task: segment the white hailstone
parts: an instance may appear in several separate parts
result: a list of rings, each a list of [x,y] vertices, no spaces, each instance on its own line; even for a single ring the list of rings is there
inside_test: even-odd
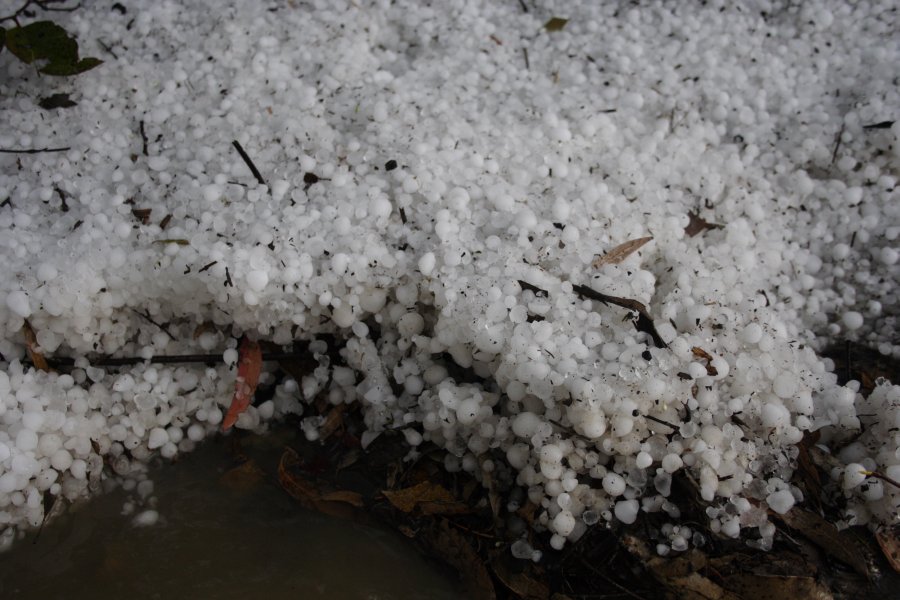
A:
[[[565,537],[572,533],[576,525],[576,521],[572,513],[567,510],[561,510],[553,520],[553,530],[559,535]]]
[[[223,361],[226,365],[231,366],[236,364],[239,358],[239,354],[237,349],[233,348],[228,348],[223,353]]]
[[[757,344],[762,339],[763,333],[762,327],[756,323],[750,323],[740,332],[739,339],[745,343],[750,344]]]
[[[26,428],[19,431],[16,437],[16,447],[20,450],[24,452],[32,451],[36,449],[39,441],[36,432]]]
[[[851,331],[861,328],[864,322],[863,315],[856,311],[848,311],[843,314],[842,321],[847,330]]]
[[[792,398],[797,391],[799,386],[799,382],[797,376],[793,373],[786,371],[784,371],[777,375],[773,382],[773,390],[778,397],[785,399]]]
[[[761,420],[764,427],[769,428],[780,428],[790,424],[790,413],[781,402],[772,398],[761,407]]]
[[[169,442],[169,436],[165,429],[157,427],[152,429],[150,432],[148,440],[148,448],[152,450],[162,447],[165,444]]]
[[[400,317],[397,323],[397,330],[403,337],[410,338],[421,333],[424,328],[424,320],[420,314],[412,312],[409,312]]]
[[[421,257],[418,262],[418,268],[421,273],[426,276],[431,274],[435,266],[436,261],[434,253],[428,252]]]
[[[70,468],[73,463],[73,458],[69,451],[65,449],[59,449],[51,456],[50,461],[51,466],[56,470],[61,472]]]
[[[564,470],[561,463],[563,455],[562,451],[557,445],[549,444],[542,447],[540,454],[540,466],[541,472],[547,479],[554,480],[560,479]]]
[[[188,439],[194,442],[202,441],[205,436],[205,431],[203,427],[196,423],[191,425],[188,429],[187,434]]]
[[[255,292],[260,292],[264,290],[268,284],[269,280],[269,276],[267,272],[262,270],[252,270],[247,275],[246,280],[250,289]]]
[[[614,513],[616,518],[624,524],[631,524],[636,521],[639,509],[639,504],[636,499],[618,501],[614,507]]]
[[[155,525],[159,520],[159,513],[154,510],[146,510],[136,515],[132,521],[133,526],[138,527],[149,527]]]
[[[769,507],[778,514],[785,514],[795,505],[795,499],[790,490],[784,489],[772,493],[767,496],[766,501]]]
[[[539,416],[530,412],[522,412],[515,417],[512,423],[512,429],[516,436],[524,438],[528,438],[532,437],[543,422]]]
[[[635,463],[637,467],[641,469],[645,469],[651,466],[653,462],[652,456],[648,452],[641,451],[636,455],[635,459]]]
[[[626,485],[624,478],[617,474],[612,472],[609,472],[603,477],[602,482],[603,489],[611,496],[613,497],[622,495],[625,491]]]
[[[858,463],[852,463],[845,466],[842,478],[842,485],[844,489],[848,490],[859,486],[867,477],[867,469],[862,465]]]
[[[461,425],[472,425],[477,419],[480,407],[480,402],[475,398],[468,398],[459,403],[456,410],[457,420]]]
[[[28,318],[32,312],[28,296],[24,291],[13,291],[8,294],[6,298],[6,305],[13,313],[23,318]]]
[[[671,474],[679,470],[684,464],[682,457],[674,453],[670,453],[662,458],[661,465],[664,471]]]

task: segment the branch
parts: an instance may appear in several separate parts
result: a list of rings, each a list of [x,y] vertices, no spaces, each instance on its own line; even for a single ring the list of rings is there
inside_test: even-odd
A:
[[[0,153],[19,154],[30,154],[58,152],[63,152],[67,151],[71,149],[70,147],[61,147],[57,148],[52,148],[30,149],[0,149]]]
[[[235,148],[258,182],[262,185],[266,185],[265,181],[260,173],[238,141],[234,140],[232,143]]]

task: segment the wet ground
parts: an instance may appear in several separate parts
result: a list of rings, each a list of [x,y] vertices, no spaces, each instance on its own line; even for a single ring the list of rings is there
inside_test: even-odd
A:
[[[29,535],[0,557],[0,597],[7,599],[49,599],[88,598],[95,600],[130,598],[286,598],[383,600],[394,599],[453,600],[464,597],[452,575],[425,559],[398,532],[329,517],[300,508],[270,477],[247,470],[231,471],[236,463],[227,443],[216,439],[172,465],[159,465],[151,472],[160,520],[154,527],[134,527],[132,515],[122,515],[123,506],[132,495],[119,489],[68,511],[39,533]],[[247,449],[248,454],[280,452],[276,439],[264,437],[266,446]]]

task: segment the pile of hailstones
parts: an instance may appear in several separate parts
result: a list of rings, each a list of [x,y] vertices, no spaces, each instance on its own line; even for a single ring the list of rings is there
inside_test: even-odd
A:
[[[490,488],[506,493],[510,513],[528,500],[542,508],[535,525],[551,532],[550,545],[558,550],[597,523],[634,523],[640,513],[665,513],[669,520],[660,530],[660,555],[703,543],[704,535],[681,524],[672,479],[682,476],[707,503],[708,528],[716,535],[746,538],[753,547],[770,548],[775,531],[767,512],[785,513],[804,498],[791,480],[804,431],[820,430],[822,446],[841,449],[832,457],[832,493],[845,496],[845,523],[878,525],[897,521],[900,491],[872,472],[900,481],[900,387],[883,383],[865,400],[854,383],[839,388],[828,366],[808,348],[797,348],[776,325],[749,321],[732,331],[720,331],[718,352],[700,359],[694,349],[703,343],[701,335],[679,333],[666,322],[657,331],[669,347],[662,349],[640,344],[631,324],[610,318],[609,335],[559,336],[550,321],[518,320],[502,341],[478,338],[482,330],[465,325],[472,315],[390,303],[377,312],[382,329],[377,345],[363,323],[355,323],[342,351],[343,365],[330,364],[326,343],[316,340],[309,346],[320,366],[300,381],[288,379],[276,386],[274,397],[242,414],[236,426],[261,431],[269,419],[303,410],[322,393],[334,404],[359,401],[365,410],[364,446],[386,431],[400,431],[415,458],[420,445],[428,441],[446,450],[445,468],[470,472]],[[146,479],[146,464],[157,454],[173,458],[218,430],[233,389],[236,340],[231,339],[221,367],[204,369],[139,365],[111,374],[80,361],[70,374],[42,373],[13,362],[0,372],[0,525],[40,524],[45,492],[74,499],[118,481],[145,497],[153,491]],[[468,382],[452,378],[435,342],[443,339],[454,362],[470,370]],[[519,296],[533,309],[546,300],[512,282],[501,292]],[[525,358],[535,344],[559,357],[556,366]],[[307,438],[315,440],[323,418],[309,415],[301,423]],[[538,559],[541,555],[522,539],[511,547],[517,557]],[[509,349],[485,363],[483,350],[503,344]],[[200,344],[211,349],[225,337]],[[553,293],[570,292],[564,284]]]

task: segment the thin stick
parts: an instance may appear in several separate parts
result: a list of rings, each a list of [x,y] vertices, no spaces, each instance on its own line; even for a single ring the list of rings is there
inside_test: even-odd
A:
[[[42,153],[63,152],[67,151],[71,149],[70,147],[59,147],[57,148],[26,149],[0,149],[0,153],[21,154],[33,154]]]
[[[523,12],[528,13],[528,8],[524,1],[525,0],[519,0],[519,3],[523,11]]]
[[[223,362],[223,353],[213,354],[167,355],[153,356],[149,360],[139,357],[101,357],[87,360],[93,366],[105,366],[109,367],[134,365],[146,362],[157,364],[219,363]],[[262,354],[263,361],[279,361],[304,356],[308,356],[308,352],[273,352]],[[46,359],[49,364],[56,366],[75,366],[75,359],[70,357],[51,357]],[[22,361],[28,363],[31,361]]]
[[[177,340],[168,330],[165,326],[158,323],[151,318],[148,313],[142,313],[134,309],[131,310],[135,313],[142,317],[168,335],[171,340]]]
[[[262,176],[245,151],[237,140],[233,140],[233,145],[258,182],[262,185],[266,185],[266,183]]]
[[[148,156],[148,139],[146,135],[145,128],[145,124],[144,120],[139,120],[139,130],[140,136],[142,140],[142,153],[144,156]]]
[[[577,284],[573,284],[573,291],[580,296],[584,298],[599,301],[605,304],[613,304],[634,311],[638,313],[638,319],[636,325],[639,330],[649,334],[653,340],[656,347],[661,348],[667,348],[668,346],[658,333],[645,305],[637,300],[618,297],[600,293],[587,286]]]

